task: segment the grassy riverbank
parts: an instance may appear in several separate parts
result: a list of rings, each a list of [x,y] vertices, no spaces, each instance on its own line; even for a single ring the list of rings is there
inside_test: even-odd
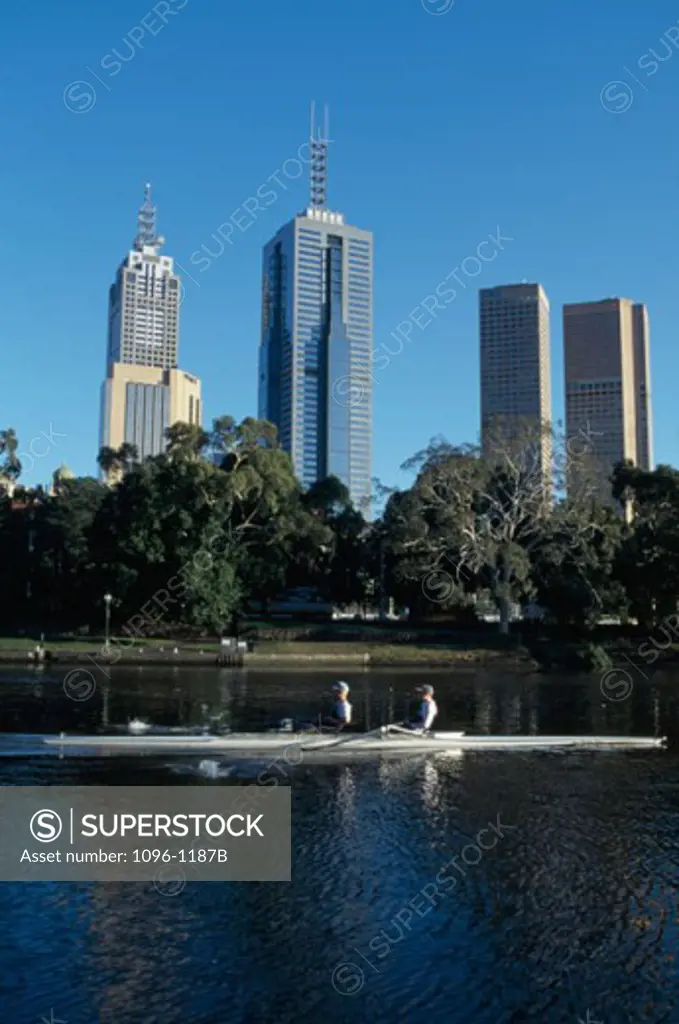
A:
[[[280,663],[286,661],[301,663],[308,661],[333,663],[338,662],[391,666],[422,665],[443,666],[470,663],[488,663],[500,661],[514,665],[529,661],[524,654],[515,651],[497,650],[490,648],[456,648],[445,646],[420,644],[356,643],[334,643],[270,642],[258,645],[256,652],[247,656],[247,663],[262,667],[269,663]]]
[[[444,631],[433,629],[385,629],[375,626],[334,628],[264,626],[247,631],[254,648],[245,654],[245,665],[254,668],[280,667],[285,664],[303,666],[427,666],[436,667],[486,665],[531,670],[601,671],[625,661],[644,663],[640,655],[643,640],[610,632],[598,638],[596,657],[590,658],[592,643],[561,641],[547,637],[522,642],[518,636],[500,637],[496,630]],[[111,663],[125,665],[215,665],[223,650],[217,639],[140,638],[130,645],[129,638],[112,639]],[[61,637],[42,641],[51,663],[106,663],[103,637],[80,639]],[[37,642],[35,638],[0,637],[0,664],[27,664]],[[679,645],[671,645],[659,654],[657,664],[679,661]]]
[[[307,664],[395,666],[422,665],[441,666],[488,663],[500,661],[514,665],[531,662],[524,654],[503,650],[420,644],[352,642],[306,642],[264,641],[257,644],[254,651],[246,654],[245,665],[253,667],[275,667],[287,663],[301,665]],[[128,665],[159,664],[214,664],[222,651],[218,642],[177,643],[173,640],[154,640],[115,649],[112,663]],[[90,641],[45,641],[43,645],[51,656],[51,663],[106,661],[103,652],[103,643]],[[0,662],[25,664],[35,647],[35,641],[23,641],[0,638]]]

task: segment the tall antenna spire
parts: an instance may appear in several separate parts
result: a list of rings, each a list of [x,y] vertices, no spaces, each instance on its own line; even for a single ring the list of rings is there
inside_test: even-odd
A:
[[[151,192],[151,187],[150,183],[146,183],[144,197],[144,201],[138,212],[137,227],[137,235],[134,242],[135,249],[141,250],[144,245],[148,245],[155,246],[159,244],[158,237],[156,233],[156,207],[152,205],[150,196]]]
[[[328,173],[327,160],[327,151],[329,139],[328,130],[328,106],[324,106],[324,124],[323,129],[319,127],[317,135],[315,121],[315,102],[311,103],[311,131],[310,136],[311,158],[310,179],[311,207],[318,209],[325,209],[327,200],[327,177]]]

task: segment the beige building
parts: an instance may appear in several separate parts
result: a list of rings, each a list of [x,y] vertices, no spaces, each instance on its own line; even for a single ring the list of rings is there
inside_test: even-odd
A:
[[[113,363],[102,389],[102,431],[101,446],[117,449],[125,442],[135,445],[141,459],[161,453],[165,447],[165,431],[175,423],[180,422],[201,426],[201,381],[179,369],[163,369],[118,363]]]
[[[610,497],[610,475],[616,463],[628,460],[646,470],[653,469],[651,397],[650,390],[649,329],[646,307],[628,300],[614,298],[603,301],[564,305],[564,342],[566,431],[572,463],[588,452],[587,462],[595,474],[603,497]]]
[[[551,440],[549,435],[551,411],[550,308],[547,296],[541,285],[524,283],[480,290],[480,364],[482,449],[485,457],[491,457],[494,446],[506,436],[520,441],[527,436],[541,439],[539,455],[540,469],[547,483],[551,476]]]

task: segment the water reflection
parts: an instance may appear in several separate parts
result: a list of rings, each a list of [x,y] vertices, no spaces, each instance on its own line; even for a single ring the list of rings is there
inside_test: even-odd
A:
[[[412,1024],[516,1024],[523,1021],[574,1024],[591,1008],[593,1020],[654,1022],[679,1020],[677,897],[679,893],[679,759],[670,752],[467,753],[298,766],[288,769],[293,805],[293,879],[288,885],[191,883],[176,897],[162,896],[149,885],[0,885],[1,1020],[33,1021],[50,1012],[72,1024],[184,1024],[260,1024],[301,1024],[390,1021]],[[329,673],[114,671],[107,691],[102,685],[85,709],[68,700],[52,670],[41,677],[39,696],[34,678],[6,678],[3,690],[3,727],[20,731],[91,730],[138,715],[166,725],[198,725],[204,706],[228,713],[235,728],[317,706],[335,676]],[[637,686],[624,706],[603,701],[596,680],[462,673],[431,674],[445,727],[492,732],[621,732],[674,735],[679,706],[671,676]],[[264,765],[240,763],[239,774],[192,780],[176,772],[179,763],[166,757],[0,762],[3,784],[233,785],[256,777]],[[374,726],[392,709],[401,707],[416,678],[406,673],[350,675],[355,708]],[[361,988],[344,996],[331,980],[342,963],[357,966]]]

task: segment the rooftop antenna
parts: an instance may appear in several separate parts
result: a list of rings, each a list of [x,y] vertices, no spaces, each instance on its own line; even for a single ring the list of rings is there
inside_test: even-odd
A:
[[[138,212],[137,227],[137,235],[134,242],[135,249],[141,250],[143,246],[156,246],[163,243],[156,233],[156,207],[151,204],[151,187],[150,183],[145,183],[144,201]]]
[[[324,124],[323,129],[319,127],[317,135],[315,121],[315,102],[311,103],[311,129],[310,136],[311,158],[310,179],[311,207],[317,209],[325,209],[327,200],[327,151],[329,139],[329,125],[328,106],[324,105]]]

